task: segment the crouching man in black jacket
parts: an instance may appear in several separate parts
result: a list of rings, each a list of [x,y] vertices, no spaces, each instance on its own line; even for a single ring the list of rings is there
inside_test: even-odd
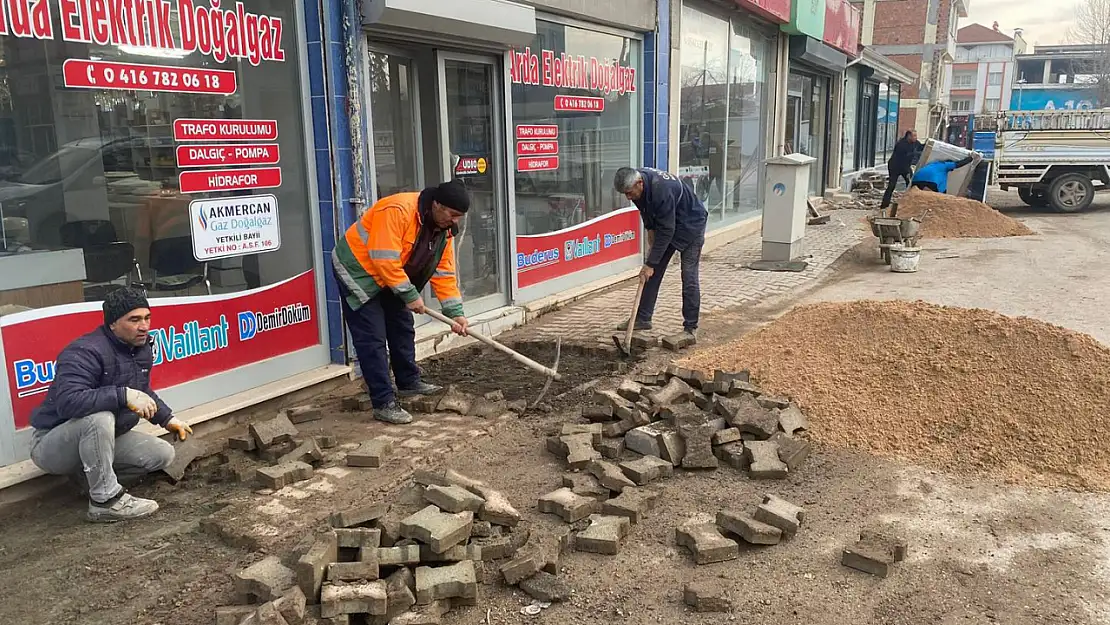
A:
[[[150,379],[153,357],[149,334],[151,313],[143,292],[126,288],[111,292],[103,303],[104,325],[70,343],[58,357],[55,377],[44,402],[32,414],[31,460],[46,473],[72,477],[89,493],[88,520],[95,522],[111,522],[148,516],[159,508],[157,502],[129,495],[119,481],[130,482],[145,474],[163,469],[174,460],[174,450],[171,444],[159,438],[132,430],[142,418],[165,428],[184,440],[193,432],[188,425],[172,416],[172,410],[151,390]]]

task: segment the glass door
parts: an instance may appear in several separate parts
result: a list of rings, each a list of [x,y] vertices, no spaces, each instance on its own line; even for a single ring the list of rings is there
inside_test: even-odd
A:
[[[413,60],[407,56],[380,48],[368,51],[371,122],[373,139],[376,199],[403,192],[420,191],[423,187],[422,164],[420,155],[419,108]]]
[[[505,174],[510,170],[504,158],[502,90],[498,58],[441,52],[438,52],[441,150],[444,179],[458,178],[467,186],[471,200],[470,209],[460,224],[459,233],[455,240],[457,273],[468,315],[495,309],[507,303],[506,238],[505,233],[508,211]]]

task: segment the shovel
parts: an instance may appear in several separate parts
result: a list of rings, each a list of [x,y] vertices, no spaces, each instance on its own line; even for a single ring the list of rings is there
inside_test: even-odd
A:
[[[623,343],[618,334],[612,337],[615,344],[625,357],[631,356],[632,350],[631,342],[635,325],[635,319],[641,299],[643,289],[646,281],[640,278],[627,326]]]

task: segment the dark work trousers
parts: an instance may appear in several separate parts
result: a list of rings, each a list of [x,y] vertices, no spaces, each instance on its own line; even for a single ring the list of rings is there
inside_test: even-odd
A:
[[[680,252],[673,246],[668,247],[659,265],[644,286],[640,304],[636,317],[637,322],[651,322],[660,287],[667,267],[676,251],[680,254],[680,261],[682,288],[682,305],[683,327],[687,330],[697,330],[700,312],[700,284],[699,280],[701,252],[704,244],[704,237],[689,244],[685,250]]]
[[[909,173],[901,173],[899,174],[890,176],[888,182],[882,201],[880,208],[886,208],[891,204],[893,193],[896,187],[898,179],[902,178],[905,182],[907,190],[911,184],[911,178]]]
[[[353,345],[374,408],[382,408],[394,401],[395,397],[390,378],[390,369],[392,369],[398,388],[413,388],[420,380],[420,372],[416,363],[415,336],[413,313],[407,309],[405,303],[390,290],[385,289],[357,310],[352,310],[346,300],[347,292],[342,282],[338,280],[345,321],[353,340]]]

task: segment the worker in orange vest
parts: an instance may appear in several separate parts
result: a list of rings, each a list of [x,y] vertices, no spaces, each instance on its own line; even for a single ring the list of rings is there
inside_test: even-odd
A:
[[[426,308],[420,293],[429,281],[445,315],[453,320],[452,331],[466,337],[468,329],[456,273],[453,243],[459,222],[469,209],[470,199],[461,181],[453,180],[418,192],[400,193],[380,199],[349,229],[333,250],[332,263],[339,287],[344,315],[372,402],[374,418],[392,424],[409,424],[413,417],[398,405],[395,398],[438,393],[441,387],[422,381],[416,362],[413,313],[422,314]],[[395,395],[389,374],[391,367],[398,387]]]

